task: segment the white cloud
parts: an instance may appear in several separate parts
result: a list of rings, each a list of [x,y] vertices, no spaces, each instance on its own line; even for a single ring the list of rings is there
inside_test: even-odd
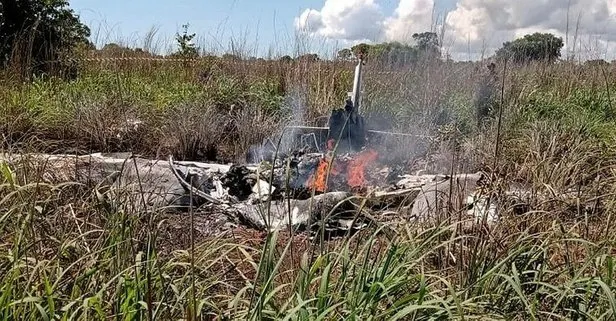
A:
[[[482,53],[490,55],[506,41],[534,32],[549,32],[561,37],[566,41],[566,50],[576,50],[576,54],[590,58],[599,58],[608,54],[612,42],[616,42],[616,0],[458,0],[454,9],[448,13],[443,27],[435,24],[433,10],[440,0],[399,0],[397,8],[393,14],[386,16],[376,0],[326,0],[321,10],[307,9],[296,20],[296,28],[331,39],[353,41],[367,39],[378,41],[408,41],[413,33],[445,28],[444,48],[456,58],[465,58],[469,54],[477,59]]]
[[[411,39],[411,35],[414,33],[422,32],[430,30],[433,24],[433,18],[434,0],[400,0],[397,8],[393,16],[386,19],[384,26],[385,26],[385,35],[387,40],[394,40],[403,42],[407,42]]]
[[[310,9],[306,9],[299,17],[295,18],[295,27],[300,30],[332,39],[345,40],[351,41],[368,39],[373,40],[379,40],[383,31],[383,25],[384,15],[380,7],[372,0],[326,0],[321,10]]]
[[[503,42],[534,32],[549,32],[561,37],[566,41],[568,36],[568,49],[573,49],[574,36],[579,22],[579,28],[577,32],[576,52],[580,55],[590,58],[594,55],[598,57],[605,53],[605,44],[609,41],[616,41],[616,0],[520,0],[516,1],[504,0],[459,0],[455,9],[449,13],[446,22],[446,27],[449,33],[449,42],[454,55],[462,55],[469,50],[476,53],[484,50],[489,54],[501,46]],[[593,39],[599,46],[595,47],[581,44],[588,42]]]

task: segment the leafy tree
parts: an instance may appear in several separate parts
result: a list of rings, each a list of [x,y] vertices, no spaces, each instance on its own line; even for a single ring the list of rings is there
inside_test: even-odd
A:
[[[103,52],[113,54],[119,54],[132,52],[133,51],[129,48],[124,46],[122,46],[116,43],[108,43],[103,46],[100,51]]]
[[[235,54],[228,53],[224,53],[221,58],[224,60],[233,61],[238,61],[242,60],[240,56]]]
[[[284,63],[288,63],[292,61],[293,59],[289,55],[285,55],[281,57],[280,56],[279,61],[280,61]]]
[[[369,55],[371,50],[372,46],[369,45],[364,43],[361,43],[356,45],[351,48],[352,53],[357,57],[361,55],[365,56]]]
[[[351,59],[353,56],[351,49],[346,48],[341,50],[337,52],[337,58],[340,60],[346,61]]]
[[[121,57],[125,56],[138,57],[153,57],[155,56],[141,48],[131,48],[114,43],[108,43],[103,46],[100,50],[95,51],[96,53],[101,54],[107,57],[111,56],[112,57]]]
[[[373,45],[363,44],[359,44],[351,48],[351,50],[356,56],[361,53],[366,58],[370,60],[385,63],[391,66],[401,66],[417,60],[418,52],[416,48],[412,46],[402,44],[398,42],[390,42],[386,43],[382,43]]]
[[[603,59],[596,59],[592,60],[589,60],[584,63],[584,65],[588,66],[597,67],[606,67],[610,65],[610,63]]]
[[[441,58],[440,43],[437,33],[431,32],[423,32],[421,33],[416,33],[412,35],[412,39],[416,42],[416,48],[423,57],[430,58]]]
[[[67,67],[65,58],[70,57],[78,47],[82,46],[87,48],[93,45],[87,40],[90,35],[90,30],[87,26],[80,22],[79,18],[69,6],[68,1],[64,0],[0,0],[0,67],[6,67],[11,61],[22,62],[24,76],[29,77],[30,73],[50,73],[54,71],[62,71]],[[59,61],[64,61],[64,65],[59,65]]]
[[[198,56],[198,52],[199,48],[193,43],[193,40],[196,35],[195,33],[189,34],[188,31],[189,26],[190,25],[186,24],[182,26],[183,30],[183,34],[176,33],[176,41],[178,45],[178,51],[172,56],[180,56],[186,58],[193,58]]]
[[[562,38],[554,36],[553,34],[545,33],[532,33],[511,42],[505,42],[502,47],[496,53],[497,58],[509,58],[516,63],[520,63],[534,61],[547,61],[551,62],[561,57],[561,50],[564,45]]]
[[[297,59],[300,61],[314,62],[319,61],[319,58],[317,54],[306,54],[299,56]]]

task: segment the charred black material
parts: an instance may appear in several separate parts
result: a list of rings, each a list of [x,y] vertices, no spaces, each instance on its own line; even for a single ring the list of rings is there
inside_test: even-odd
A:
[[[225,175],[221,178],[221,182],[224,187],[229,189],[229,194],[236,197],[241,201],[246,200],[252,193],[252,188],[257,181],[256,175],[251,175],[251,171],[244,166],[233,165]]]
[[[345,109],[337,109],[333,110],[329,120],[329,131],[327,141],[333,140],[338,143],[338,151],[342,152],[351,151],[359,151],[366,145],[366,131],[364,119],[361,115],[359,115],[353,105],[352,101],[348,99],[344,108]]]

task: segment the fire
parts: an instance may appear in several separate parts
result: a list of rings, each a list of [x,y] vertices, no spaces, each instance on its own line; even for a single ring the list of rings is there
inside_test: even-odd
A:
[[[314,188],[318,192],[325,192],[327,189],[327,184],[330,161],[328,158],[321,158],[319,163],[314,174],[310,177],[307,183],[309,188]],[[330,172],[331,176],[339,174],[336,167],[334,163],[332,163],[332,168]]]
[[[356,191],[363,189],[366,185],[366,176],[365,174],[366,166],[375,161],[378,155],[376,151],[368,150],[358,154],[354,157],[347,161],[335,159],[332,161],[330,157],[321,158],[314,172],[306,182],[307,187],[321,193],[326,192],[328,185],[328,181],[334,180],[339,183],[340,179],[345,180],[349,188]],[[342,173],[344,177],[339,177]],[[330,168],[330,162],[332,167]]]
[[[347,183],[351,188],[355,189],[359,189],[365,187],[366,183],[365,174],[365,166],[373,162],[377,159],[378,153],[373,150],[368,150],[361,153],[356,157],[352,159],[348,165],[347,170]]]

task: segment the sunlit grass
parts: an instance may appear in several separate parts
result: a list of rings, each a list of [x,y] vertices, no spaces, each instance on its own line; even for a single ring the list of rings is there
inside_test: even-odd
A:
[[[603,320],[614,319],[614,241],[610,234],[613,227],[614,159],[611,85],[594,68],[565,65],[513,68],[506,73],[501,153],[494,160],[495,132],[493,123],[482,130],[475,127],[472,96],[479,76],[472,65],[437,63],[383,74],[377,65],[366,66],[365,110],[368,119],[385,119],[397,131],[439,133],[439,129],[454,127],[443,145],[459,148],[456,161],[469,170],[486,170],[494,175],[494,185],[519,184],[531,195],[527,210],[520,214],[514,204],[500,203],[501,220],[489,226],[472,222],[462,225],[454,221],[458,213],[442,212],[446,223],[420,224],[410,219],[407,225],[388,225],[394,236],[373,227],[348,237],[331,241],[309,240],[304,234],[292,235],[285,231],[266,235],[240,228],[224,235],[199,235],[192,226],[195,217],[208,218],[204,212],[171,216],[163,212],[140,213],[103,188],[70,183],[45,184],[41,172],[15,163],[2,163],[0,193],[0,317],[7,320],[169,320],[173,319],[330,320]],[[227,155],[221,160],[239,159],[248,147],[269,136],[299,108],[306,123],[315,124],[334,107],[340,107],[351,80],[349,64],[338,62],[227,61],[222,59],[193,65],[171,65],[133,62],[122,65],[89,64],[80,77],[71,81],[42,79],[23,85],[7,80],[0,86],[2,113],[0,120],[5,147],[13,152],[61,150],[132,151],[156,158],[171,153],[193,159],[203,157],[194,151],[214,145]],[[119,130],[130,118],[144,121],[138,130],[124,134]],[[399,146],[395,152],[412,154]],[[180,229],[169,229],[177,221]]]

